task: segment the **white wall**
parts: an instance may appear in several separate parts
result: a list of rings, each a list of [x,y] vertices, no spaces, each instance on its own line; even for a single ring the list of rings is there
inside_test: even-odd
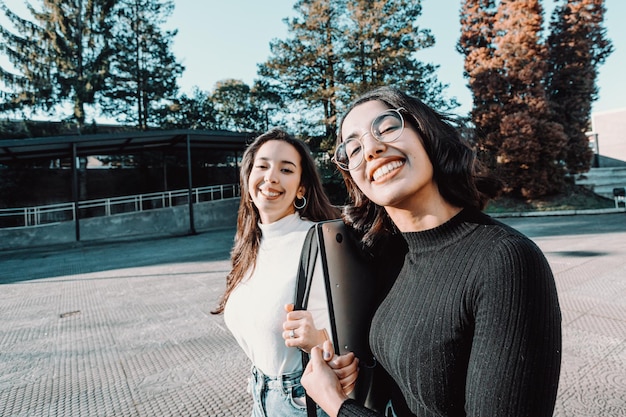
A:
[[[592,113],[592,127],[593,133],[597,134],[600,155],[611,158],[626,161],[626,108],[611,111]]]

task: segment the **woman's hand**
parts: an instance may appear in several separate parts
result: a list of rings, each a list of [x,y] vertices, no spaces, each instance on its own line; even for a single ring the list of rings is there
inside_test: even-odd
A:
[[[325,330],[320,330],[316,328],[311,313],[305,310],[300,310],[294,311],[294,304],[288,304],[284,306],[287,313],[285,322],[283,324],[283,336],[286,347],[296,347],[310,353],[311,348],[322,344],[328,337]]]
[[[349,370],[356,367],[354,355],[351,353],[333,358],[332,345],[330,342],[325,342],[323,350],[319,347],[312,348],[309,362],[302,375],[301,382],[307,393],[330,417],[336,416],[342,404],[348,397],[340,380],[343,379],[348,383],[347,387],[351,391],[356,380],[356,373]],[[335,369],[331,366],[337,366],[343,364],[347,366]],[[346,375],[340,376],[342,370],[346,371]]]
[[[333,350],[331,342],[324,342],[324,360],[329,356],[326,352],[331,352],[331,359],[327,362],[329,366],[334,372],[339,381],[343,391],[347,396],[353,391],[357,380],[359,368],[358,366],[359,362],[358,358],[354,355],[353,351],[346,354],[337,356],[332,355]]]

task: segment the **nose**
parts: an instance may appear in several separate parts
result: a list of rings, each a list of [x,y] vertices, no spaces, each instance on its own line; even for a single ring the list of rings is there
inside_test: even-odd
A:
[[[385,150],[386,144],[376,139],[371,133],[372,132],[367,132],[361,139],[364,149],[364,157],[367,162],[375,158]]]
[[[273,183],[277,183],[278,181],[278,176],[277,176],[275,171],[274,168],[269,168],[265,173],[264,178],[264,182]]]

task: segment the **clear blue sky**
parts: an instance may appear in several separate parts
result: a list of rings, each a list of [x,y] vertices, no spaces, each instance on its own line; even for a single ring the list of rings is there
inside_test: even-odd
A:
[[[212,91],[217,81],[231,78],[238,79],[251,85],[256,76],[257,64],[266,61],[269,56],[269,44],[272,39],[285,39],[288,34],[283,18],[293,15],[293,0],[175,0],[175,10],[165,27],[178,29],[173,48],[175,54],[186,68],[179,82],[182,92],[190,93],[195,85],[203,91]],[[460,29],[458,14],[462,0],[423,0],[423,13],[419,20],[420,27],[431,29],[436,38],[436,46],[418,54],[418,59],[440,65],[437,75],[440,81],[449,85],[446,93],[448,97],[456,97],[462,106],[456,111],[460,114],[465,114],[471,109],[471,97],[462,74],[463,68],[463,57],[455,51]],[[598,84],[600,91],[599,100],[594,103],[593,112],[600,112],[626,108],[626,83],[624,79],[626,64],[626,0],[606,0],[607,13],[605,23],[608,35],[614,46],[614,52],[600,69]],[[23,17],[30,18],[24,7],[25,0],[5,0],[6,5]],[[542,0],[547,13],[553,9],[554,0]],[[6,59],[0,55],[0,64],[6,65]],[[39,0],[32,0],[31,4],[38,8]],[[5,23],[4,16],[0,14],[0,23]],[[549,20],[549,12],[544,19]]]

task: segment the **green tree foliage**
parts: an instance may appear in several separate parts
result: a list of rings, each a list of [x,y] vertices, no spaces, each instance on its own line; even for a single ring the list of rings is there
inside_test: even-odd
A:
[[[420,29],[416,22],[421,13],[421,2],[404,0],[298,0],[294,7],[298,17],[286,21],[290,35],[287,40],[276,40],[271,43],[271,58],[259,67],[259,75],[279,94],[286,98],[291,108],[302,109],[311,118],[317,117],[323,127],[323,136],[332,140],[335,136],[337,125],[337,112],[359,93],[383,84],[397,86],[444,110],[448,110],[458,105],[455,100],[444,101],[441,94],[445,86],[438,83],[435,76],[436,66],[419,62],[416,55],[420,50],[434,45],[434,38],[428,30]]]
[[[160,126],[165,129],[201,129],[212,130],[217,128],[217,121],[215,109],[208,93],[202,91],[196,87],[190,96],[183,94],[155,111],[160,120]]]
[[[339,24],[339,19],[344,10],[343,1],[313,0],[298,0],[294,6],[299,16],[285,21],[291,36],[286,40],[275,40],[270,43],[271,57],[267,62],[259,65],[259,74],[270,90],[283,97],[285,101],[298,105],[303,113],[309,108],[309,113],[320,115],[327,135],[332,135],[336,126],[337,86],[340,82],[339,58],[336,51],[337,45],[342,34]]]
[[[239,80],[229,79],[217,83],[211,97],[211,101],[216,112],[217,128],[223,130],[238,131],[242,132],[247,131],[262,131],[264,128],[264,118],[260,109],[255,106],[253,93],[250,87],[246,84]]]
[[[572,174],[587,172],[590,167],[593,152],[589,146],[589,140],[584,132],[589,131],[592,102],[597,99],[598,89],[596,85],[598,66],[603,63],[612,51],[612,44],[606,37],[606,31],[602,26],[606,11],[603,0],[562,0],[552,13],[550,34],[547,39],[548,51],[547,91],[556,122],[561,123],[568,138],[564,158],[568,171]]]
[[[1,50],[7,57],[17,72],[17,74],[0,67],[0,80],[12,90],[5,93],[1,111],[28,108],[49,111],[59,105],[70,102],[74,111],[72,117],[80,127],[85,126],[85,106],[94,104],[105,87],[105,82],[109,72],[109,66],[113,51],[110,43],[112,23],[111,11],[118,0],[78,0],[64,1],[42,0],[40,12],[28,3],[28,9],[35,22],[29,21],[12,12],[3,1],[0,7],[14,27],[15,32],[0,26]]]
[[[383,85],[394,85],[413,95],[421,98],[435,107],[445,110],[458,106],[455,100],[447,101],[443,98],[444,85],[438,82],[435,75],[437,66],[420,62],[417,58],[418,51],[434,46],[435,39],[430,30],[421,28],[417,22],[422,12],[421,2],[406,0],[348,0],[344,31],[343,42],[340,49],[346,83],[342,87],[342,95],[347,101],[373,88]]]
[[[251,88],[240,80],[228,79],[217,82],[212,93],[202,91],[196,87],[191,96],[183,95],[162,107],[159,112],[161,126],[167,128],[225,130],[244,132],[261,132],[267,129],[271,111],[279,109],[280,100],[265,93],[264,86],[257,83]]]
[[[171,44],[177,31],[162,31],[161,27],[172,13],[175,4],[170,0],[120,0],[115,12],[116,22],[112,44],[116,52],[112,62],[111,73],[107,80],[108,88],[106,95],[107,99],[103,109],[103,113],[115,116],[119,122],[136,124],[140,129],[145,130],[150,126],[160,125],[160,115],[154,110],[163,106],[163,102],[175,98],[178,90],[177,80],[182,74],[184,67],[177,62],[171,50]]]

